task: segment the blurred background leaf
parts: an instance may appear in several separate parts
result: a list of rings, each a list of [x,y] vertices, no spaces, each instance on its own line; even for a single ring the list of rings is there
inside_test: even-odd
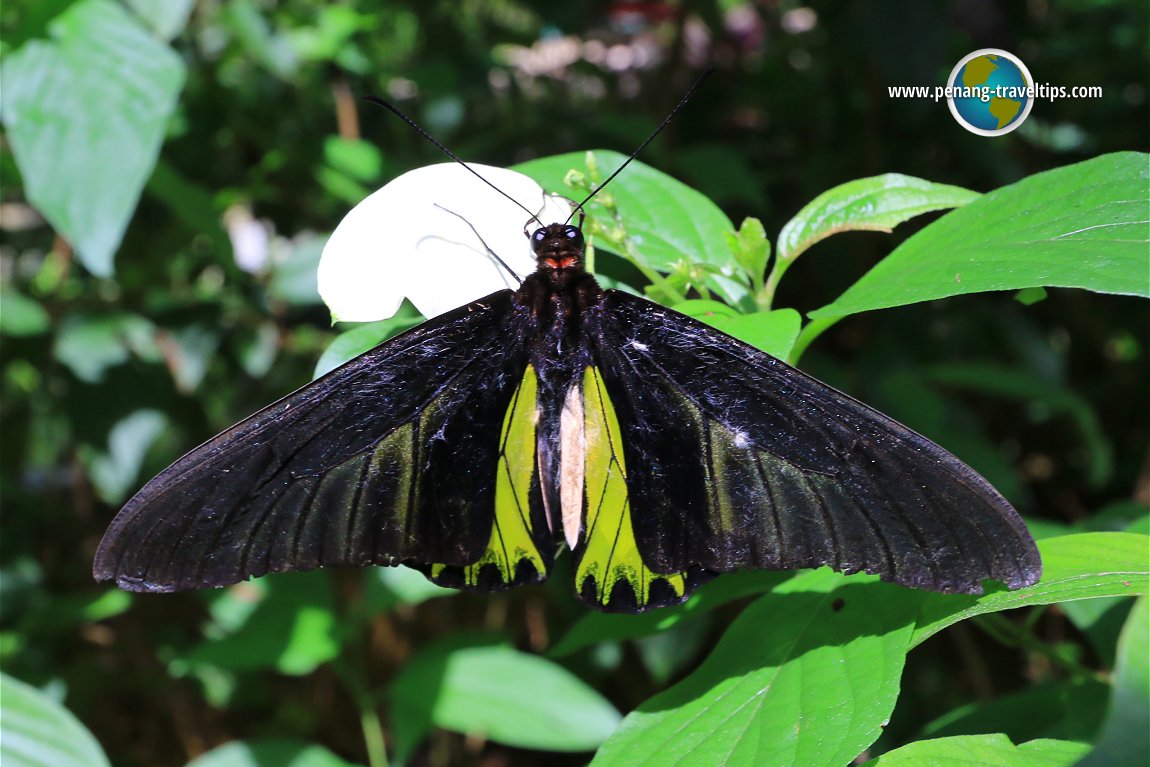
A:
[[[152,37],[126,9],[111,0],[81,0],[49,22],[50,41],[33,40],[5,59],[1,76],[6,86],[1,116],[30,201],[71,242],[82,262],[94,275],[106,277],[112,275],[112,260],[140,193],[159,152],[165,129],[184,79],[184,64],[172,50]],[[182,24],[178,10],[162,24],[173,32]]]
[[[958,736],[914,743],[866,763],[867,767],[898,767],[914,765],[952,764],[957,762],[968,761],[979,765],[1009,767],[1071,767],[1089,748],[1082,743],[1054,740],[1037,740],[1017,745],[1004,735],[977,735],[972,736]]]
[[[1150,613],[1147,596],[1142,596],[1136,601],[1119,638],[1115,681],[1109,704],[1107,718],[1095,748],[1080,764],[1084,767],[1099,767],[1103,765],[1136,764],[1150,760],[1150,733],[1142,725],[1150,716]]]
[[[60,703],[40,691],[5,674],[0,674],[0,756],[5,764],[14,767],[103,767],[109,765],[108,759],[90,732]]]
[[[278,767],[355,767],[355,765],[338,757],[325,748],[312,744],[284,739],[262,739],[228,743],[212,750],[189,762],[187,767],[270,767],[274,764]]]
[[[389,690],[396,722],[397,754],[402,760],[433,725],[525,748],[547,751],[592,751],[615,730],[621,717],[614,707],[593,689],[552,661],[489,642],[469,644],[457,638],[426,648],[410,662]]]

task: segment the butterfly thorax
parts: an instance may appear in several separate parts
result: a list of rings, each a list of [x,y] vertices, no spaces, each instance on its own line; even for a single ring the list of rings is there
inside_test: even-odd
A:
[[[549,339],[562,357],[564,350],[581,346],[577,341],[581,331],[580,322],[586,311],[599,303],[603,293],[595,278],[584,269],[585,242],[581,230],[576,226],[555,223],[536,230],[531,236],[532,247],[537,260],[537,271],[525,279],[516,295],[516,302],[530,314],[537,330],[537,337]]]
[[[513,299],[529,317],[529,352],[532,363],[538,373],[543,391],[551,390],[556,398],[560,398],[587,364],[587,345],[583,338],[586,323],[602,300],[603,292],[594,277],[584,269],[584,238],[578,227],[566,224],[552,224],[535,231],[531,236],[532,247],[537,260],[537,270],[525,279]]]

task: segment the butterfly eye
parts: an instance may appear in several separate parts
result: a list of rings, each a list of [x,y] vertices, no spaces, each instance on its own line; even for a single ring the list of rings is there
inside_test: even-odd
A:
[[[537,229],[532,236],[532,239],[536,242],[541,242],[546,238],[546,233],[544,229]]]
[[[579,237],[580,233],[577,228],[572,226],[568,226],[564,232],[565,236],[570,239],[575,239]]]

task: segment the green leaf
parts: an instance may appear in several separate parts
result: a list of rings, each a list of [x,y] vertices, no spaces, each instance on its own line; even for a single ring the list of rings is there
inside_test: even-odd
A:
[[[194,0],[126,0],[128,5],[142,18],[155,33],[165,40],[170,40],[178,35],[185,27],[194,4]]]
[[[674,304],[675,310],[704,322],[779,359],[785,359],[792,349],[801,328],[801,316],[793,308],[743,314],[723,303],[710,300],[692,299]]]
[[[737,262],[749,278],[757,284],[764,276],[771,249],[770,243],[766,236],[765,230],[760,220],[753,217],[748,217],[743,220],[738,232],[727,232],[726,240]]]
[[[1143,501],[1133,500],[1118,500],[1103,507],[1079,523],[1084,531],[1103,531],[1146,532],[1147,523],[1150,519],[1150,504]]]
[[[1025,306],[1030,306],[1040,302],[1048,297],[1048,292],[1045,287],[1037,286],[1022,289],[1015,294],[1015,300]]]
[[[927,370],[927,377],[931,380],[949,387],[957,387],[1023,403],[1031,408],[1040,407],[1050,412],[1050,416],[1061,415],[1072,421],[1084,446],[1088,460],[1088,476],[1091,487],[1100,487],[1109,480],[1113,470],[1113,458],[1111,445],[1104,432],[1094,408],[1090,402],[1063,384],[1049,381],[1029,370],[988,363],[968,362],[962,364],[936,365]]]
[[[748,570],[724,574],[700,587],[682,604],[634,615],[628,615],[586,611],[582,614],[548,653],[552,657],[564,657],[600,642],[636,638],[667,630],[681,622],[700,616],[734,600],[767,592],[793,575],[790,571]]]
[[[1088,741],[1093,738],[1101,726],[1110,686],[1094,678],[1084,678],[1071,681],[1050,681],[984,702],[971,703],[954,710],[926,725],[921,732],[922,737],[931,739],[979,733],[1001,733],[1018,743],[1039,738]]]
[[[170,330],[170,338],[174,343],[168,357],[168,361],[177,389],[184,393],[195,391],[206,376],[220,342],[220,334],[215,326],[201,323]]]
[[[199,645],[176,662],[177,670],[188,664],[199,665],[204,664],[231,670],[274,668],[285,675],[304,675],[339,655],[340,639],[334,613],[334,606],[328,574],[323,571],[271,574],[261,580],[237,584],[216,598],[225,601],[221,609],[230,619],[226,625],[218,625],[215,633],[220,635]],[[228,602],[240,602],[238,609],[230,609]]]
[[[131,606],[134,597],[130,592],[126,592],[116,589],[110,589],[97,596],[89,598],[85,601],[79,611],[80,619],[91,622],[106,620],[126,612]]]
[[[1087,744],[1058,740],[1035,740],[1016,746],[1003,734],[990,734],[952,737],[911,743],[865,763],[865,767],[1068,767],[1090,749]]]
[[[911,646],[916,646],[947,626],[976,615],[1033,605],[1112,596],[1135,596],[1146,593],[1150,585],[1150,536],[1128,533],[1080,533],[1038,541],[1043,563],[1043,576],[1039,582],[1030,587],[1013,591],[997,590],[981,596],[933,594],[925,595]]]
[[[182,222],[188,231],[194,233],[198,241],[197,245],[211,251],[219,261],[235,255],[233,246],[224,227],[223,216],[226,209],[211,190],[183,174],[161,156],[157,161],[145,187],[149,197],[163,204],[173,220]]]
[[[588,205],[588,214],[614,229],[614,216],[603,206],[604,198],[614,201],[628,238],[640,263],[663,273],[673,272],[678,264],[693,263],[714,266],[718,273],[706,273],[703,282],[733,304],[748,293],[741,281],[740,268],[726,241],[726,235],[734,230],[732,223],[716,205],[697,191],[637,160]],[[512,169],[528,175],[549,191],[569,196],[576,195],[564,182],[569,170],[586,168],[586,153],[577,152],[538,159],[516,165]],[[625,161],[626,156],[613,151],[595,150],[593,155],[604,179]],[[629,252],[620,239],[606,235],[594,244],[625,256]]]
[[[0,333],[14,337],[22,337],[36,335],[46,332],[50,328],[51,320],[48,313],[39,302],[8,287],[3,287],[0,291]]]
[[[386,340],[420,323],[423,319],[409,304],[405,303],[398,314],[384,320],[358,324],[339,334],[323,352],[316,364],[313,376],[318,378],[352,359],[382,343]]]
[[[148,450],[170,425],[170,419],[162,412],[150,409],[141,409],[134,411],[116,422],[109,433],[107,446],[105,450],[85,449],[81,451],[81,457],[88,470],[93,485],[101,499],[114,506],[122,503],[136,484],[139,472]]]
[[[244,328],[239,331],[237,355],[245,373],[254,378],[262,378],[271,370],[280,349],[280,333],[275,323],[270,321],[265,321],[253,328]]]
[[[98,742],[72,713],[37,689],[5,674],[0,674],[0,762],[6,767],[105,767],[109,762]]]
[[[319,745],[288,739],[267,738],[231,742],[210,750],[188,763],[187,767],[285,767],[357,767]]]
[[[1093,752],[1080,762],[1081,767],[1102,767],[1110,765],[1142,765],[1150,763],[1150,728],[1146,727],[1150,719],[1150,614],[1147,597],[1138,598],[1119,639],[1117,662],[1108,715]]]
[[[801,330],[801,317],[798,312],[792,309],[780,309],[767,312],[756,312],[723,318],[716,318],[711,324],[718,329],[779,359],[786,360]]]
[[[364,598],[365,608],[373,615],[390,611],[399,605],[416,605],[433,598],[454,596],[459,594],[458,590],[439,586],[431,582],[421,573],[403,565],[389,567],[372,567],[367,570],[364,581]]]
[[[0,112],[31,203],[71,242],[84,266],[96,276],[111,276],[113,256],[156,159],[184,77],[184,64],[174,52],[144,29],[122,6],[110,0],[84,0],[69,7],[49,24],[50,40],[32,39],[5,59],[1,76],[5,90]]]
[[[938,220],[904,242],[834,302],[809,314],[811,318],[834,317],[968,293],[1036,287],[1075,287],[1105,293],[1150,296],[1150,267],[1147,218],[1149,169],[1147,154],[1123,151],[1032,176],[988,194]]]
[[[134,314],[117,312],[98,316],[77,313],[67,316],[62,320],[53,348],[54,357],[67,367],[80,379],[90,384],[102,381],[107,370],[128,361],[133,352],[150,359],[155,351],[155,328],[149,320]]]
[[[825,568],[795,576],[742,612],[700,668],[678,684],[643,703],[625,719],[618,732],[603,745],[592,764],[596,767],[612,765],[780,765],[847,764],[878,737],[894,706],[917,603],[914,594],[866,576],[844,577]],[[903,590],[912,598],[891,599]]]
[[[360,139],[345,138],[337,136],[328,136],[324,142],[324,157],[326,162],[337,171],[363,183],[372,183],[378,179],[382,171],[382,156],[376,144]]]
[[[462,640],[458,638],[427,647],[409,662],[391,688],[398,758],[402,759],[414,747],[432,725],[462,733],[475,735],[513,746],[548,751],[573,752],[593,750],[614,731],[621,717],[615,708],[597,692],[557,663],[498,644],[460,646]]]
[[[302,60],[326,63],[333,62],[358,74],[365,74],[363,69],[349,65],[353,63],[358,64],[362,61],[363,55],[354,38],[357,33],[372,29],[374,24],[379,23],[381,17],[370,11],[360,11],[343,5],[325,5],[316,7],[307,24],[289,28],[286,32],[290,37],[293,48]],[[389,19],[389,26],[393,26],[392,35],[396,32],[394,22]],[[376,62],[373,66],[384,66],[384,62]],[[405,54],[394,52],[401,56]]]
[[[737,316],[741,313],[735,308],[723,302],[709,299],[689,299],[677,303],[672,307],[677,311],[705,322],[711,323],[715,320]]]
[[[1060,603],[1059,607],[1078,630],[1082,632],[1090,642],[1103,666],[1110,667],[1114,665],[1117,641],[1131,608],[1130,600],[1122,597],[1101,597]],[[1027,524],[1035,538],[1052,538],[1077,532],[1098,531],[1122,531],[1150,536],[1148,506],[1136,501],[1119,501],[1108,505],[1073,525],[1042,520],[1028,519]]]
[[[270,25],[265,15],[253,0],[229,0],[224,6],[220,18],[243,47],[248,55],[278,78],[287,80],[294,75],[299,66],[288,36],[279,34]]]
[[[776,309],[771,312],[753,312],[744,315],[720,301],[692,299],[675,305],[673,309],[703,322],[782,360],[787,359],[803,324],[803,317],[794,309]]]
[[[818,196],[785,224],[779,235],[777,247],[779,260],[791,261],[818,242],[838,232],[864,230],[889,232],[897,225],[924,213],[963,206],[978,198],[980,194],[958,187],[935,183],[917,178],[894,173],[855,180],[837,186]]]
[[[273,245],[272,275],[268,287],[268,296],[293,305],[308,306],[322,303],[317,286],[317,271],[320,259],[327,237],[304,233],[291,240],[276,238]]]
[[[368,196],[373,191],[352,176],[327,166],[316,169],[316,179],[327,196],[352,206],[357,204]]]
[[[1130,532],[1137,532],[1146,535],[1150,535],[1150,515],[1145,515],[1132,521],[1127,530]]]
[[[674,676],[694,662],[713,641],[713,621],[701,620],[693,620],[679,623],[670,629],[637,638],[634,647],[647,673],[653,682],[660,687],[666,686]]]
[[[1061,603],[1059,606],[1073,625],[1086,636],[1097,653],[1100,663],[1111,668],[1116,660],[1116,648],[1119,636],[1131,609],[1130,599],[1118,597],[1107,597]]]
[[[1150,505],[1136,500],[1118,500],[1107,505],[1073,524],[1031,519],[1026,520],[1035,537],[1053,537],[1078,532],[1129,532],[1150,535]]]

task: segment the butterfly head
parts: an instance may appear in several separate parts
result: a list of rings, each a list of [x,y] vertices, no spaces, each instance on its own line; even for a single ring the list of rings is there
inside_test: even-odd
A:
[[[556,270],[582,267],[585,248],[585,241],[580,227],[569,224],[554,223],[538,229],[528,235],[540,269]]]

